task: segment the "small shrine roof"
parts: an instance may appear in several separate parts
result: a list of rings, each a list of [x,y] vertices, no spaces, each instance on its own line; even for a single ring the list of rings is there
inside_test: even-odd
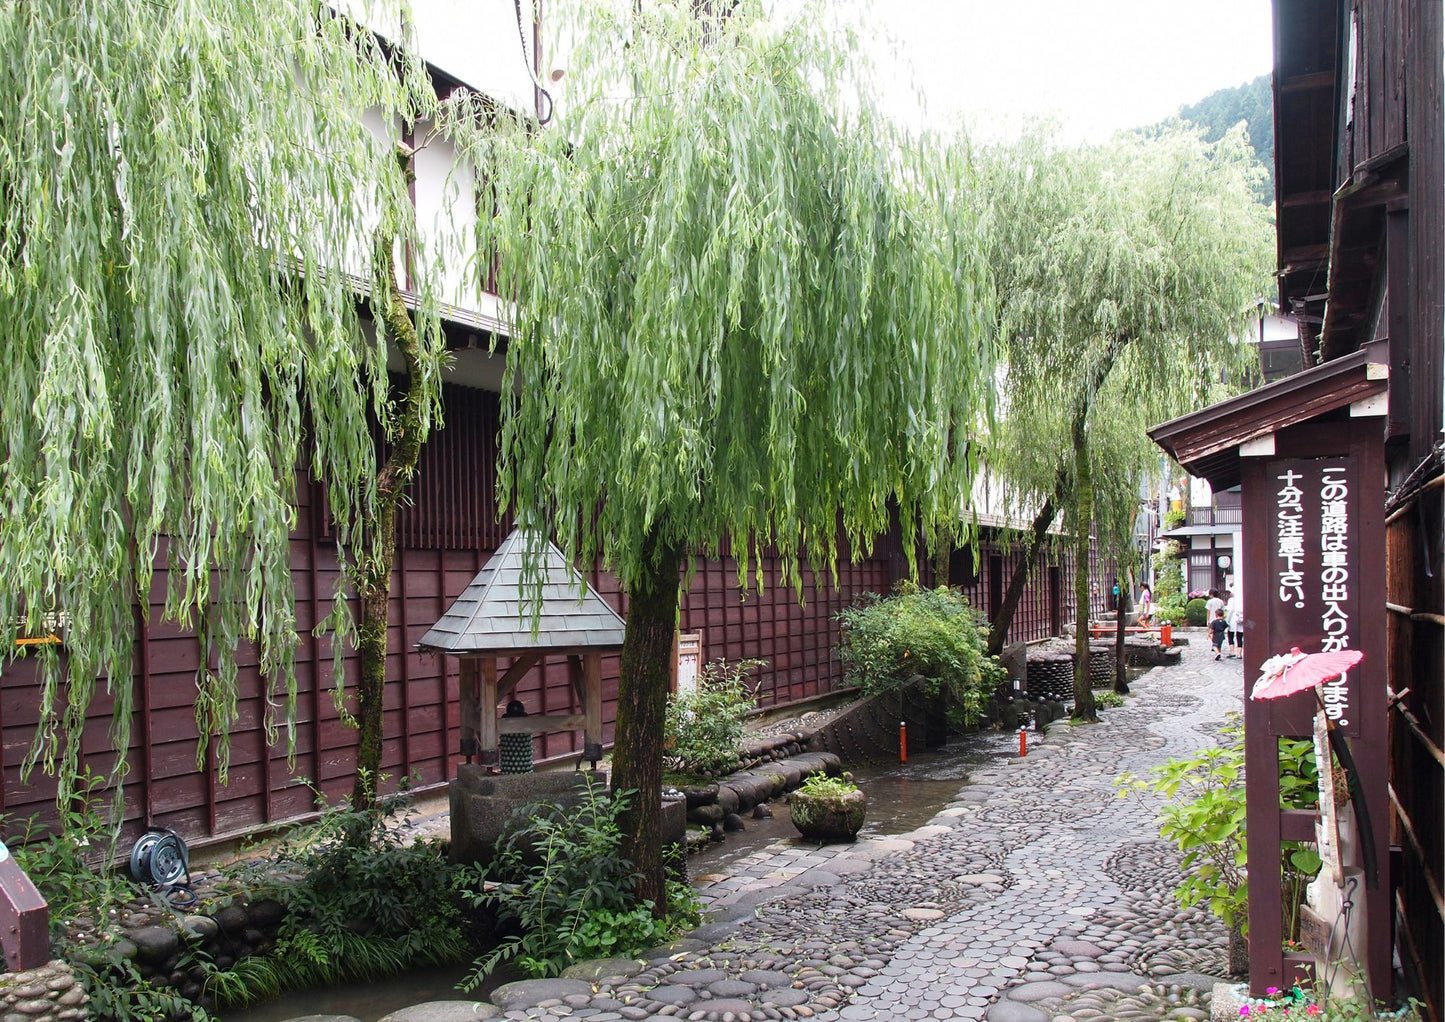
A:
[[[473,580],[421,639],[417,648],[467,656],[501,656],[543,652],[595,652],[622,648],[626,626],[624,620],[565,558],[554,544],[547,540],[534,576],[529,575],[525,560],[529,544],[535,537],[517,528],[503,542]],[[533,579],[540,579],[541,597],[540,608],[531,602]]]

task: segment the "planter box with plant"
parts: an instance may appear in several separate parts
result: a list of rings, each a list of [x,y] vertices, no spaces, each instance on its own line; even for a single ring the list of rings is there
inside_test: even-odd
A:
[[[792,821],[803,836],[809,839],[827,843],[853,841],[865,820],[867,800],[865,794],[848,779],[815,773],[790,795],[789,804]]]

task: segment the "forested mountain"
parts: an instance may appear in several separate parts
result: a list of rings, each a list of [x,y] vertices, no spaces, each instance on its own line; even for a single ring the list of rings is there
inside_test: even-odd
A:
[[[1217,90],[1195,103],[1181,107],[1176,116],[1203,129],[1205,138],[1210,141],[1216,140],[1241,120],[1246,122],[1249,140],[1267,176],[1255,189],[1262,202],[1271,203],[1274,198],[1273,167],[1273,146],[1274,136],[1271,79],[1268,73],[1239,86]],[[1159,126],[1155,125],[1143,130],[1148,134]]]

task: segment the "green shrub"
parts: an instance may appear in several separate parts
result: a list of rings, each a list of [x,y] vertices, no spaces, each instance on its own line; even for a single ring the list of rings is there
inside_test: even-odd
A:
[[[681,773],[711,774],[732,763],[742,740],[746,717],[756,706],[755,691],[743,681],[746,675],[765,664],[764,660],[751,659],[732,663],[720,660],[706,664],[700,672],[695,690],[689,693],[674,693],[669,697],[665,721],[666,762],[669,769]]]
[[[1122,707],[1125,703],[1125,696],[1111,690],[1103,690],[1094,693],[1095,702],[1097,707],[1101,709]]]
[[[1174,605],[1157,606],[1153,615],[1154,622],[1160,624],[1166,623],[1177,626],[1184,624],[1187,619],[1187,614],[1184,606]]]
[[[1186,519],[1186,512],[1182,509],[1171,509],[1164,514],[1163,521],[1163,525],[1166,530],[1171,530],[1179,527],[1183,525]]]
[[[840,797],[857,790],[857,785],[843,777],[831,777],[822,772],[816,772],[809,775],[799,787],[797,791],[807,795],[822,797]]]
[[[1165,551],[1153,555],[1152,562],[1155,571],[1154,602],[1159,606],[1184,605],[1183,570],[1178,544],[1170,543]]]
[[[342,806],[327,808],[316,822],[291,830],[270,855],[244,861],[226,871],[231,884],[253,896],[273,896],[288,909],[272,951],[237,962],[230,970],[211,970],[205,988],[220,1004],[236,1005],[274,996],[287,989],[392,976],[414,966],[442,964],[466,959],[474,949],[464,930],[460,868],[449,863],[443,842],[404,840],[394,823],[409,797],[404,792],[363,810]]]
[[[1184,875],[1175,893],[1183,908],[1203,903],[1228,926],[1247,933],[1248,913],[1246,814],[1244,779],[1244,733],[1235,713],[1220,745],[1153,767],[1147,780],[1126,772],[1114,781],[1120,798],[1139,793],[1161,797],[1157,821],[1160,836],[1175,843],[1184,854],[1181,863]],[[1320,858],[1313,848],[1299,842],[1282,843],[1283,904],[1286,939],[1297,939],[1298,910],[1307,885],[1320,868]],[[1280,739],[1281,808],[1307,807],[1318,799],[1305,793],[1315,773],[1313,747],[1309,741]]]
[[[1195,598],[1188,601],[1185,608],[1187,622],[1190,626],[1199,627],[1207,625],[1207,601],[1202,598]]]
[[[685,883],[667,882],[668,909],[662,920],[654,917],[652,903],[637,901],[634,865],[621,856],[622,836],[618,819],[628,800],[628,793],[608,794],[589,780],[582,803],[564,809],[545,803],[514,813],[498,842],[495,859],[484,868],[470,870],[470,895],[474,905],[494,907],[501,922],[519,930],[477,961],[461,986],[471,991],[502,962],[515,959],[522,970],[532,977],[553,976],[580,959],[630,956],[668,940],[678,930],[696,924],[700,906]]]
[[[973,723],[992,690],[1007,677],[997,659],[986,654],[986,623],[958,591],[945,587],[926,589],[905,580],[888,598],[867,593],[860,604],[838,614],[841,629],[838,651],[848,677],[870,695],[899,689],[917,674],[924,677],[929,694],[947,693],[963,723]]]

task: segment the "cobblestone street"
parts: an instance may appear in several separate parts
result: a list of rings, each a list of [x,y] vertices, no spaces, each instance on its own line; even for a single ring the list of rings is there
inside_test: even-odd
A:
[[[1205,1018],[1212,984],[1225,973],[1226,933],[1201,909],[1180,911],[1172,895],[1179,855],[1156,837],[1150,803],[1116,798],[1112,781],[1122,770],[1144,773],[1154,764],[1212,743],[1219,723],[1241,703],[1240,661],[1213,662],[1205,645],[1186,647],[1182,664],[1145,674],[1124,707],[1104,711],[1098,725],[1054,724],[1045,738],[1031,734],[1031,754],[983,768],[929,824],[908,834],[819,849],[799,841],[779,841],[731,865],[727,875],[698,884],[714,920],[633,975],[534,981],[502,987],[493,997],[511,1019],[677,1019],[740,1022],[762,1019],[987,1019],[993,1022],[1081,1022],[1098,1019]]]

